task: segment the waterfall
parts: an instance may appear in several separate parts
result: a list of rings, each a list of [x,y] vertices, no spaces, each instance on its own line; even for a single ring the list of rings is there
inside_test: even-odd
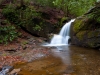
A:
[[[71,20],[63,26],[59,34],[58,35],[54,35],[52,39],[51,40],[50,44],[44,46],[57,46],[68,45],[68,41],[70,37],[69,33],[70,29],[70,26],[72,22],[74,22],[75,19],[73,19]]]

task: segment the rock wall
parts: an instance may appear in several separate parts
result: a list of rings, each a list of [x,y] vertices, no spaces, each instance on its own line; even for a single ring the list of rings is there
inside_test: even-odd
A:
[[[100,46],[100,9],[99,2],[95,7],[88,11],[87,13],[80,17],[76,18],[76,19],[71,28],[71,43],[76,45],[86,47],[95,48],[99,48]]]

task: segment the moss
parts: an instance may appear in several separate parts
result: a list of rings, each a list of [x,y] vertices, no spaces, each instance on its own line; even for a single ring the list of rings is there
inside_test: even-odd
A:
[[[64,21],[66,22],[68,19],[67,17],[62,17],[60,21],[60,25],[63,25]]]
[[[89,40],[87,41],[89,46],[89,47],[94,48],[99,46],[99,38],[98,38],[100,34],[100,29],[93,31],[89,31],[88,34],[88,36],[87,36]]]
[[[98,37],[96,36],[100,35],[100,30],[99,32],[100,29],[93,31],[89,31],[87,34],[88,39],[89,38],[94,37]]]
[[[99,45],[98,41],[100,41],[96,38],[92,39],[94,38],[87,40],[87,43],[89,47],[94,48],[98,47],[98,43]]]
[[[82,28],[82,20],[76,20],[74,23],[73,31],[76,33]]]
[[[92,48],[94,47],[94,43],[92,42],[88,42],[89,47],[93,47]]]
[[[82,40],[85,35],[87,31],[81,31],[75,35],[77,36],[79,40]]]
[[[95,21],[98,23],[100,23],[100,8],[98,7],[96,7],[90,11],[92,12],[86,16],[90,19],[90,20]]]
[[[93,31],[89,31],[91,32],[88,32],[87,36],[88,34],[88,38],[92,37],[93,35]]]
[[[81,22],[79,21],[78,23],[78,20],[74,22],[74,27],[73,28],[74,32],[77,32],[79,28]]]
[[[81,45],[84,46],[92,48],[100,47],[100,41],[99,43],[100,39],[99,36],[100,38],[100,7],[98,8],[95,9],[95,8],[89,12],[89,13],[84,16],[86,17],[82,17],[82,15],[80,18],[78,17],[73,24],[73,31],[74,35],[73,33],[74,37],[75,37],[78,39],[74,41],[79,42],[80,42]]]

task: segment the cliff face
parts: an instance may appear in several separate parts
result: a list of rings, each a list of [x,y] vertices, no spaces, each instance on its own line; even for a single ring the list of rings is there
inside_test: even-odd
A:
[[[76,19],[72,26],[71,31],[71,38],[72,44],[74,44],[80,46],[94,48],[99,48],[100,46],[100,3],[97,3],[95,7],[89,10],[87,13],[80,17],[76,18]]]

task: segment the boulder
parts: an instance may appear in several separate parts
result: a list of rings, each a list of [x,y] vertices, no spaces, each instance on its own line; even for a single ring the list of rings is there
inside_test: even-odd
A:
[[[86,47],[95,48],[100,48],[100,8],[98,5],[96,6],[90,10],[88,11],[90,12],[88,12],[82,16],[77,18],[76,19],[72,25],[71,28],[71,43],[75,45]]]
[[[65,13],[60,10],[54,9],[49,7],[45,7],[39,6],[38,8],[35,6],[34,5],[35,11],[35,12],[39,14],[40,12],[40,15],[35,17],[33,16],[30,24],[26,24],[23,26],[26,30],[34,35],[44,37],[46,37],[47,39],[48,35],[48,34],[58,32],[58,30],[60,27],[61,26],[60,23],[62,21],[64,14]],[[67,19],[68,18],[64,19],[63,21]]]

